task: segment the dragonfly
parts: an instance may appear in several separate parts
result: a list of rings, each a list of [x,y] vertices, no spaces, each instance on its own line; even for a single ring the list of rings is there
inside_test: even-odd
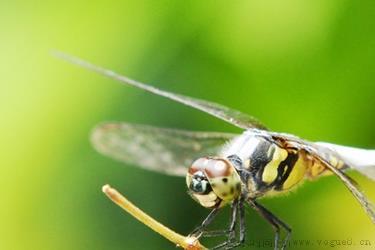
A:
[[[210,213],[190,235],[196,237],[225,237],[224,241],[211,249],[233,249],[244,245],[246,236],[245,209],[246,204],[252,208],[271,225],[274,231],[274,249],[285,249],[291,236],[291,227],[258,202],[258,198],[289,192],[306,180],[313,180],[326,175],[336,175],[358,201],[375,225],[375,209],[354,180],[346,174],[346,170],[353,169],[375,181],[375,150],[370,150],[332,144],[324,142],[311,142],[290,134],[273,132],[253,117],[237,110],[219,104],[166,91],[132,79],[105,68],[97,66],[79,58],[58,52],[57,56],[72,63],[118,81],[122,83],[183,104],[225,121],[243,130],[242,134],[194,131],[164,128],[123,122],[108,122],[98,125],[93,131],[91,140],[96,150],[105,155],[131,165],[168,175],[185,177],[188,192],[194,200],[204,207],[210,209]],[[222,208],[227,205],[231,208],[229,226],[223,230],[208,230],[208,227]],[[282,229],[286,236],[280,240]]]

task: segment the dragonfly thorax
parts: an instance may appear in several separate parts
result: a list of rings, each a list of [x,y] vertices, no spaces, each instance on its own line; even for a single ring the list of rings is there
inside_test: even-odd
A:
[[[223,158],[203,157],[195,161],[190,167],[186,177],[186,182],[191,196],[204,207],[211,208],[220,206],[220,207],[232,201],[240,195],[241,191],[241,180],[234,166],[227,160]]]
[[[262,134],[247,131],[240,136],[232,140],[223,150],[221,155],[234,163],[236,168],[240,170],[239,173],[246,188],[246,193],[249,198],[255,198],[266,195],[271,195],[287,191],[296,186],[303,181],[304,177],[314,163],[305,152],[296,150],[292,145],[283,145]]]

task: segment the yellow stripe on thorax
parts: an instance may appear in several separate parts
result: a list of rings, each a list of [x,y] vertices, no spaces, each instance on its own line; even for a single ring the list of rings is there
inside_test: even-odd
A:
[[[282,187],[283,190],[285,190],[289,189],[300,182],[304,177],[306,172],[307,166],[308,168],[308,163],[304,157],[300,157],[303,156],[300,154],[298,159],[288,177],[284,183]]]
[[[272,152],[271,148],[275,146],[275,150],[272,156],[269,156],[273,158],[272,159],[264,168],[262,176],[262,181],[268,184],[272,183],[277,177],[278,175],[278,168],[281,162],[285,160],[287,158],[288,154],[287,150],[281,148],[277,146],[273,145],[272,147],[271,145],[269,152]]]

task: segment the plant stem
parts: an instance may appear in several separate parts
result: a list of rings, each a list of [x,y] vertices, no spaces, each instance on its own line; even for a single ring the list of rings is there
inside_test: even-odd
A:
[[[115,189],[110,187],[109,185],[105,185],[101,190],[115,203],[138,220],[150,228],[164,237],[178,246],[184,249],[191,250],[205,250],[206,248],[200,244],[197,238],[186,236],[180,235],[149,216],[128,200]]]

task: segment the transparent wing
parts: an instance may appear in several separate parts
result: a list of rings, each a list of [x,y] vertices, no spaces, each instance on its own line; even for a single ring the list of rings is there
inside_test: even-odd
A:
[[[111,70],[100,67],[78,58],[59,52],[54,52],[54,55],[67,61],[90,70],[98,73],[118,81],[124,84],[132,86],[152,93],[156,95],[162,96],[175,101],[202,111],[223,120],[236,126],[245,129],[255,128],[260,129],[266,130],[266,127],[253,117],[234,109],[232,109],[216,103],[198,99],[165,91],[143,83],[134,80],[125,76],[119,74]]]
[[[300,150],[306,151],[309,155],[313,157],[315,161],[320,163],[339,178],[349,190],[358,201],[364,209],[374,224],[375,224],[375,208],[365,195],[360,189],[356,182],[352,178],[345,174],[342,170],[337,168],[331,164],[327,156],[334,153],[335,157],[340,157],[345,160],[337,151],[327,147],[323,147],[321,143],[310,143],[292,135],[285,134],[281,134],[273,133],[273,138],[277,140],[282,142],[291,144],[296,147]],[[347,161],[345,164],[349,164]],[[328,152],[328,155],[325,154]]]
[[[344,162],[346,166],[357,171],[371,179],[375,181],[375,150],[370,150],[338,145],[330,143],[322,142],[314,142],[314,143],[303,140],[293,135],[273,132],[268,133],[277,138],[283,138],[283,140],[294,142],[304,146],[305,147],[314,148],[317,154],[325,160],[329,161],[329,156],[331,155],[335,157]]]
[[[129,164],[138,166],[148,170],[156,171],[170,175],[185,176],[188,168],[194,160],[202,156],[213,156],[217,155],[223,145],[229,140],[235,136],[235,134],[210,132],[195,132],[172,129],[160,128],[144,125],[140,125],[125,123],[104,123],[95,128],[92,134],[92,142],[95,148],[102,154]]]
[[[369,178],[375,181],[375,150],[369,150],[357,148],[338,145],[322,142],[317,142],[316,145],[322,148],[326,148],[334,152],[342,158],[346,163],[350,167],[358,171]]]
[[[333,166],[326,160],[319,155],[315,154],[313,154],[314,158],[315,159],[320,162],[324,165],[331,171],[340,179],[353,195],[359,202],[366,212],[374,224],[375,224],[375,208],[365,195],[359,188],[355,182],[341,170],[336,168]]]
[[[347,175],[341,170],[332,165],[325,154],[329,150],[332,152],[329,152],[337,155],[338,152],[331,149],[327,147],[323,148],[321,143],[310,143],[292,135],[276,133],[269,133],[272,134],[272,138],[282,144],[288,144],[300,150],[303,150],[309,154],[317,162],[321,164],[337,176],[353,195],[364,209],[374,224],[375,224],[375,208],[362,191],[360,190],[358,185]]]

